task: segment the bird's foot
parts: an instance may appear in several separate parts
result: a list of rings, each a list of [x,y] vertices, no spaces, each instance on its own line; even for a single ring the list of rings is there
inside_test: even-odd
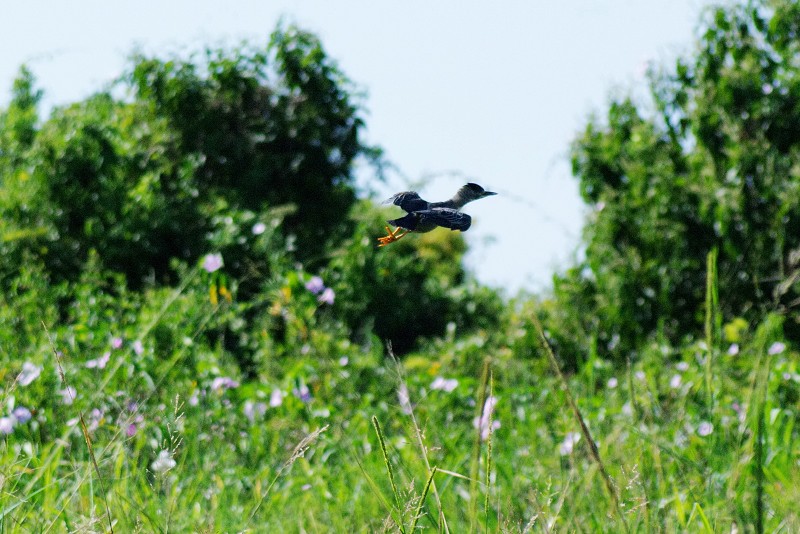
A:
[[[380,244],[377,246],[381,247],[385,246],[400,239],[408,233],[407,229],[404,233],[398,233],[403,229],[397,226],[393,232],[387,225],[386,227],[387,235],[383,237],[377,238]]]

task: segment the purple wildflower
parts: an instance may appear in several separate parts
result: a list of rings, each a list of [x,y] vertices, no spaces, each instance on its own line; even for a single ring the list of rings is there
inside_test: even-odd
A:
[[[611,377],[608,381],[606,386],[610,389],[615,389],[618,385],[618,379],[615,377]]]
[[[325,288],[322,293],[318,298],[318,302],[330,305],[333,305],[335,300],[335,293],[333,289],[329,288]]]
[[[42,368],[41,366],[38,366],[30,362],[24,362],[20,373],[17,377],[17,381],[20,386],[26,386],[33,382],[41,374]]]
[[[224,389],[230,389],[235,388],[239,386],[239,382],[232,379],[228,377],[217,377],[212,381],[211,388],[213,391],[220,392]]]
[[[738,355],[740,348],[738,344],[736,343],[732,343],[729,347],[727,351],[728,354],[732,356]]]
[[[143,344],[141,340],[137,340],[133,342],[132,346],[133,350],[136,355],[141,355],[144,351],[144,349]]]
[[[121,348],[123,344],[123,339],[120,337],[113,337],[111,343],[112,348],[116,350]]]
[[[13,409],[12,416],[16,422],[21,423],[25,423],[29,421],[32,417],[31,411],[27,407],[20,406]]]
[[[223,265],[223,259],[220,253],[214,254],[207,254],[204,258],[202,264],[202,268],[208,272],[208,273],[212,273],[220,269]]]
[[[293,390],[293,394],[303,402],[306,403],[310,402],[312,397],[311,396],[310,391],[307,385],[303,384]]]
[[[442,377],[438,377],[431,383],[430,388],[433,390],[438,390],[448,392],[452,392],[458,385],[458,379],[446,379]]]
[[[325,286],[323,281],[321,277],[317,276],[313,276],[305,285],[306,289],[313,294],[317,295],[325,290]]]

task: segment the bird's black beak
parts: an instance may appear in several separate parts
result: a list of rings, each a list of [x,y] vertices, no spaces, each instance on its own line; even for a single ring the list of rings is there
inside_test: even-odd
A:
[[[495,192],[488,191],[484,191],[482,194],[482,198],[485,197],[496,195],[498,194]]]

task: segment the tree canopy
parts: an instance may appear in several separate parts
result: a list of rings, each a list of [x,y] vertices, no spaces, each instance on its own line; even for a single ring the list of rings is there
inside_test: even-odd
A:
[[[800,73],[797,62],[800,7],[793,1],[764,1],[708,10],[695,54],[678,60],[672,69],[650,69],[650,102],[637,102],[629,97],[612,101],[604,117],[593,117],[572,147],[572,165],[583,198],[593,209],[585,229],[585,260],[555,280],[558,302],[580,313],[569,316],[570,327],[590,337],[596,335],[602,353],[628,354],[655,332],[675,341],[698,330],[702,324],[707,254],[718,249],[719,292],[724,317],[757,321],[770,311],[791,312],[797,305],[796,269],[800,247]],[[800,334],[796,320],[785,323],[793,340]]]

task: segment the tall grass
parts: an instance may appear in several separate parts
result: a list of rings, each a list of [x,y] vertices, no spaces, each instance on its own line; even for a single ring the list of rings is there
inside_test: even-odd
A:
[[[82,319],[52,326],[32,346],[18,347],[19,360],[8,357],[16,338],[1,324],[0,418],[22,407],[32,407],[27,423],[21,411],[13,430],[0,438],[0,532],[265,532],[399,532],[728,531],[797,531],[800,527],[796,503],[800,498],[800,470],[796,461],[800,372],[797,353],[781,343],[782,317],[774,316],[737,334],[738,354],[725,348],[727,329],[718,328],[715,265],[709,259],[707,328],[699,340],[672,347],[657,339],[620,369],[597,357],[570,376],[561,370],[556,352],[536,318],[524,316],[503,331],[433,342],[400,361],[384,358],[382,347],[345,342],[330,331],[296,328],[304,343],[264,364],[272,371],[251,382],[240,375],[212,334],[218,315],[234,312],[227,303],[209,306],[205,288],[185,286],[182,293],[163,292],[145,301],[114,300],[88,290]],[[108,349],[112,357],[104,369],[84,365]],[[34,363],[41,375],[26,380],[21,359]],[[522,338],[526,329],[536,334],[540,351]],[[164,449],[175,465],[156,464]],[[117,336],[125,340],[120,349],[106,347]],[[65,400],[66,385],[78,394]],[[65,354],[53,359],[53,346]]]

